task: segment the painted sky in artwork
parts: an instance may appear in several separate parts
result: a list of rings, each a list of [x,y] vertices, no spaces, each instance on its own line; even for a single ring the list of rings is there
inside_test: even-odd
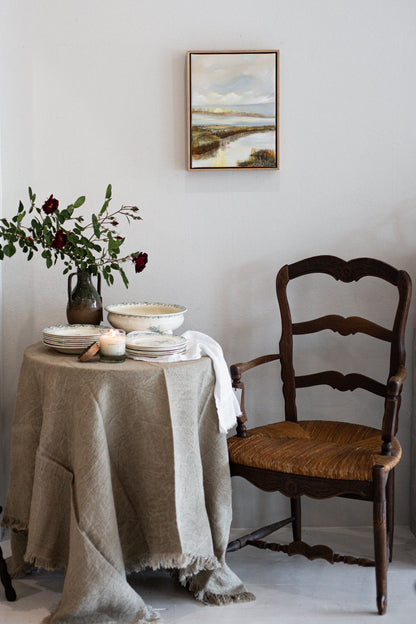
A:
[[[271,103],[275,101],[276,93],[276,55],[272,53],[242,53],[202,54],[192,53],[192,107],[205,106],[233,106]]]

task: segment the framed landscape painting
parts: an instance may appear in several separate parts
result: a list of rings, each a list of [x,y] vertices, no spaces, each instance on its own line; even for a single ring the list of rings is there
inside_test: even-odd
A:
[[[279,169],[279,51],[190,51],[187,55],[188,93],[188,170],[204,170]]]

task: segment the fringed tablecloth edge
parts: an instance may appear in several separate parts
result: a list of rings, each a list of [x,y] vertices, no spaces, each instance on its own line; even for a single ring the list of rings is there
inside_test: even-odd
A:
[[[162,555],[164,554],[153,555],[147,554],[139,558],[139,561],[127,561],[125,564],[126,574],[130,574],[140,572],[146,568],[150,568],[154,570],[162,569],[171,570],[182,570],[186,571],[186,575],[193,575],[203,570],[213,570],[219,568],[221,564],[215,555],[208,556],[204,556],[187,553],[182,553],[175,555]]]
[[[55,560],[49,558],[45,558],[34,553],[30,551],[26,551],[24,558],[25,562],[30,565],[34,568],[41,568],[47,571],[61,570],[65,573],[67,566],[63,561]]]
[[[251,592],[245,591],[235,594],[215,594],[211,592],[206,592],[202,590],[199,592],[193,592],[196,599],[208,605],[214,605],[221,606],[229,604],[235,602],[244,602],[255,601],[256,599],[255,595]]]
[[[0,524],[0,526],[19,532],[28,532],[28,522],[23,522],[19,520],[4,513],[3,518]]]

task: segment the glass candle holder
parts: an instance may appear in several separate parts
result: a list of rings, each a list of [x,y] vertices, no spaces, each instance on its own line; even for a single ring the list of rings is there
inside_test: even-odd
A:
[[[126,335],[124,330],[116,329],[110,329],[101,334],[100,339],[100,361],[113,363],[114,362],[121,362],[125,360],[125,355]]]

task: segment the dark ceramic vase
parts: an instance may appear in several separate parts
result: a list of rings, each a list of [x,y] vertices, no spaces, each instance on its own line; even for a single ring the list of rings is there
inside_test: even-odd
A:
[[[78,270],[77,273],[70,274],[68,278],[68,292],[67,319],[70,324],[90,324],[99,325],[103,318],[101,291],[101,275],[97,273],[97,288],[95,288],[91,280],[91,274],[85,270]],[[72,278],[77,275],[77,283],[72,291]]]

